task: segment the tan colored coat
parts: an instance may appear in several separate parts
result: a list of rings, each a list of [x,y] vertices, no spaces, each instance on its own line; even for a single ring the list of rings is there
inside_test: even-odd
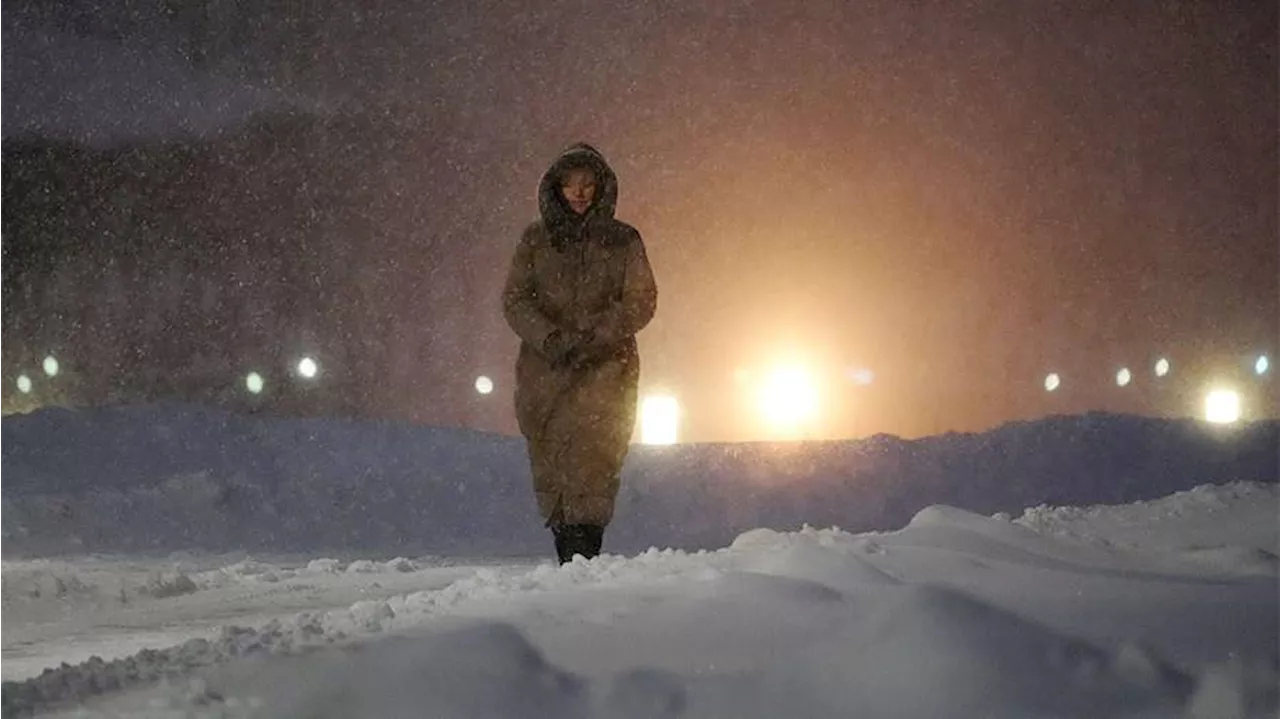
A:
[[[622,469],[635,423],[640,366],[635,335],[651,320],[656,308],[656,287],[641,236],[633,227],[612,218],[617,196],[616,179],[599,153],[584,144],[568,149],[545,174],[538,190],[542,218],[523,231],[503,292],[504,318],[522,340],[516,367],[515,407],[520,428],[527,440],[538,507],[547,525],[576,524],[606,525],[611,521]],[[588,164],[597,171],[597,199],[582,219],[572,214],[559,198],[559,175],[569,164]],[[545,340],[556,329],[568,336],[584,331],[594,336],[574,353],[572,362],[555,363],[547,356]]]

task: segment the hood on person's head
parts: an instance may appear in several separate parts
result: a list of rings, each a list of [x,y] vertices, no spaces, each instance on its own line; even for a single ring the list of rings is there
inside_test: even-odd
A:
[[[590,222],[598,218],[612,220],[615,214],[618,192],[616,176],[601,153],[593,147],[585,143],[577,143],[562,152],[543,175],[538,188],[538,201],[541,217],[554,236],[568,238],[585,222]],[[569,171],[583,168],[593,170],[596,182],[596,192],[593,202],[584,215],[578,216],[568,205],[561,192],[562,179]]]

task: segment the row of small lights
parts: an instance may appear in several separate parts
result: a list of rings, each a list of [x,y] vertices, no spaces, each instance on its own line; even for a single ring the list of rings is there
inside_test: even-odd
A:
[[[679,409],[678,401],[673,397],[662,395],[645,398],[643,415],[647,426],[649,418],[658,419],[653,429],[645,428],[643,442],[659,444],[667,444],[675,441],[676,426]],[[1207,409],[1211,419],[1217,414],[1224,421],[1233,421],[1239,410],[1239,397],[1233,392],[1223,390],[1210,393],[1207,399]],[[319,365],[313,357],[303,356],[295,366],[296,375],[310,381],[319,375]],[[265,380],[257,371],[251,371],[244,378],[245,389],[254,396],[265,391]],[[475,380],[474,387],[480,395],[490,395],[496,386],[490,377],[482,375]],[[42,369],[49,378],[56,377],[60,370],[59,361],[52,355],[47,355],[42,364]],[[1052,393],[1060,389],[1063,383],[1061,375],[1055,372],[1047,375],[1044,381],[1045,390]],[[1127,366],[1116,372],[1115,385],[1124,388],[1133,382],[1133,373]],[[1157,377],[1166,377],[1171,371],[1171,364],[1167,358],[1160,358],[1152,368]],[[857,384],[872,384],[875,376],[868,370],[862,369],[849,376]],[[1265,375],[1270,369],[1269,357],[1262,355],[1255,360],[1253,368],[1257,376]],[[33,381],[24,373],[17,377],[17,388],[25,395],[33,390]],[[740,371],[735,379],[745,382],[746,374]]]
[[[320,366],[316,359],[310,356],[304,356],[298,360],[294,368],[296,375],[306,380],[316,379],[320,372]],[[266,387],[266,381],[258,371],[250,371],[244,378],[245,390],[254,395],[262,394]],[[47,355],[42,363],[42,370],[50,380],[60,373],[60,362],[52,355]],[[34,380],[26,373],[21,373],[16,379],[17,390],[25,395],[34,391]],[[483,376],[476,380],[475,387],[480,394],[490,394],[494,388],[493,380]]]
[[[60,370],[60,365],[57,359],[52,355],[47,355],[42,362],[42,369],[45,375],[50,378],[56,377]],[[17,387],[20,392],[24,394],[28,394],[33,390],[34,384],[32,380],[27,374],[23,373],[18,376],[16,380]]]
[[[874,373],[866,368],[856,370],[850,373],[850,378],[855,384],[868,385],[874,382]],[[1051,372],[1044,378],[1044,389],[1049,392],[1054,392],[1061,388],[1063,383],[1062,375],[1056,372]],[[484,395],[491,394],[494,389],[493,381],[488,376],[479,376],[475,382],[475,388],[478,393]],[[1132,370],[1123,366],[1116,374],[1115,381],[1117,386],[1125,387],[1132,383],[1134,376]],[[1171,362],[1166,358],[1161,358],[1155,363],[1153,370],[1156,377],[1166,377],[1172,370]],[[1255,375],[1262,376],[1270,371],[1270,362],[1267,355],[1259,355],[1254,364]],[[745,370],[739,370],[735,377],[740,382],[745,381],[748,376]]]
[[[319,373],[319,365],[315,359],[309,356],[303,356],[295,366],[296,374],[304,379],[308,380],[316,378]],[[256,395],[262,393],[265,388],[265,379],[257,371],[251,371],[244,378],[245,389],[252,394]],[[60,370],[60,362],[52,355],[47,355],[42,363],[42,369],[45,375],[51,379],[57,376]],[[34,388],[34,382],[28,374],[22,372],[16,379],[16,386],[20,393],[27,394],[31,393]]]
[[[315,359],[309,356],[303,356],[296,365],[297,375],[305,379],[313,379],[319,375],[319,366]],[[245,387],[252,394],[260,394],[265,388],[265,380],[258,372],[252,371],[245,376]],[[60,370],[60,364],[54,355],[47,355],[42,362],[42,370],[48,378],[56,377]],[[496,387],[491,378],[482,375],[475,380],[474,387],[480,395],[490,395]],[[1062,388],[1063,378],[1058,372],[1051,372],[1044,378],[1044,389],[1049,392],[1054,392]],[[1118,387],[1127,387],[1133,381],[1133,372],[1127,367],[1123,367],[1116,373],[1115,382]],[[33,380],[25,372],[16,378],[17,389],[24,394],[30,393],[34,387]],[[1153,370],[1156,377],[1166,377],[1172,369],[1169,359],[1161,358],[1155,364]],[[1254,371],[1259,377],[1270,371],[1269,357],[1261,354],[1254,363]],[[874,377],[870,370],[863,369],[857,371],[852,378],[857,384],[870,384]]]
[[[1045,376],[1044,387],[1047,392],[1056,392],[1062,385],[1063,380],[1059,373],[1054,372]],[[1127,387],[1133,380],[1133,372],[1127,367],[1123,367],[1116,372],[1115,381],[1116,385],[1120,387]],[[1269,358],[1265,355],[1259,355],[1254,364],[1254,371],[1257,376],[1264,376],[1270,369]],[[1166,377],[1171,371],[1171,364],[1167,358],[1161,358],[1154,365],[1154,374],[1158,377]]]

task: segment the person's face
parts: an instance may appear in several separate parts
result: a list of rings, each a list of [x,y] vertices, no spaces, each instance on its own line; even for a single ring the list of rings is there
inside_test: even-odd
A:
[[[578,215],[584,214],[590,206],[594,198],[596,190],[596,179],[592,170],[586,168],[572,169],[563,176],[561,183],[561,191],[569,207]]]

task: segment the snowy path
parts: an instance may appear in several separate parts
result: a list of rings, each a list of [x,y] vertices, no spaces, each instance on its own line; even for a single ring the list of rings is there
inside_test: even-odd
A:
[[[321,560],[289,566],[248,563],[192,567],[193,592],[113,607],[84,601],[85,592],[66,594],[67,618],[17,623],[18,641],[5,633],[6,674],[11,651],[72,660],[94,645],[124,656],[141,642],[163,647],[229,622],[257,629],[220,635],[208,644],[135,662],[184,667],[185,680],[104,694],[87,705],[102,715],[185,716],[200,711],[228,717],[446,716],[833,716],[858,706],[860,716],[1121,716],[1274,717],[1280,630],[1275,556],[1277,495],[1275,485],[1233,485],[1195,490],[1153,502],[1106,508],[1032,509],[1015,521],[933,506],[897,533],[853,535],[829,529],[786,533],[755,529],[721,551],[695,554],[651,551],[629,559],[609,556],[560,568],[498,561],[487,567]],[[46,577],[64,571],[100,588],[121,576],[144,579],[154,568],[144,563],[45,566]],[[6,621],[11,573],[29,588],[35,567],[5,565]],[[110,674],[109,664],[80,669],[80,679]]]
[[[497,559],[480,564],[459,564],[435,558],[381,562],[342,562],[333,559],[301,560],[292,557],[228,560],[224,557],[186,557],[179,558],[97,557],[68,560],[5,560],[4,565],[3,679],[7,681],[28,678],[62,662],[79,663],[95,655],[108,660],[130,655],[142,649],[171,646],[195,638],[213,638],[227,625],[255,627],[304,612],[317,613],[345,609],[358,601],[377,601],[414,592],[440,589],[493,564]],[[528,568],[532,562],[512,562],[502,571],[517,572]]]

